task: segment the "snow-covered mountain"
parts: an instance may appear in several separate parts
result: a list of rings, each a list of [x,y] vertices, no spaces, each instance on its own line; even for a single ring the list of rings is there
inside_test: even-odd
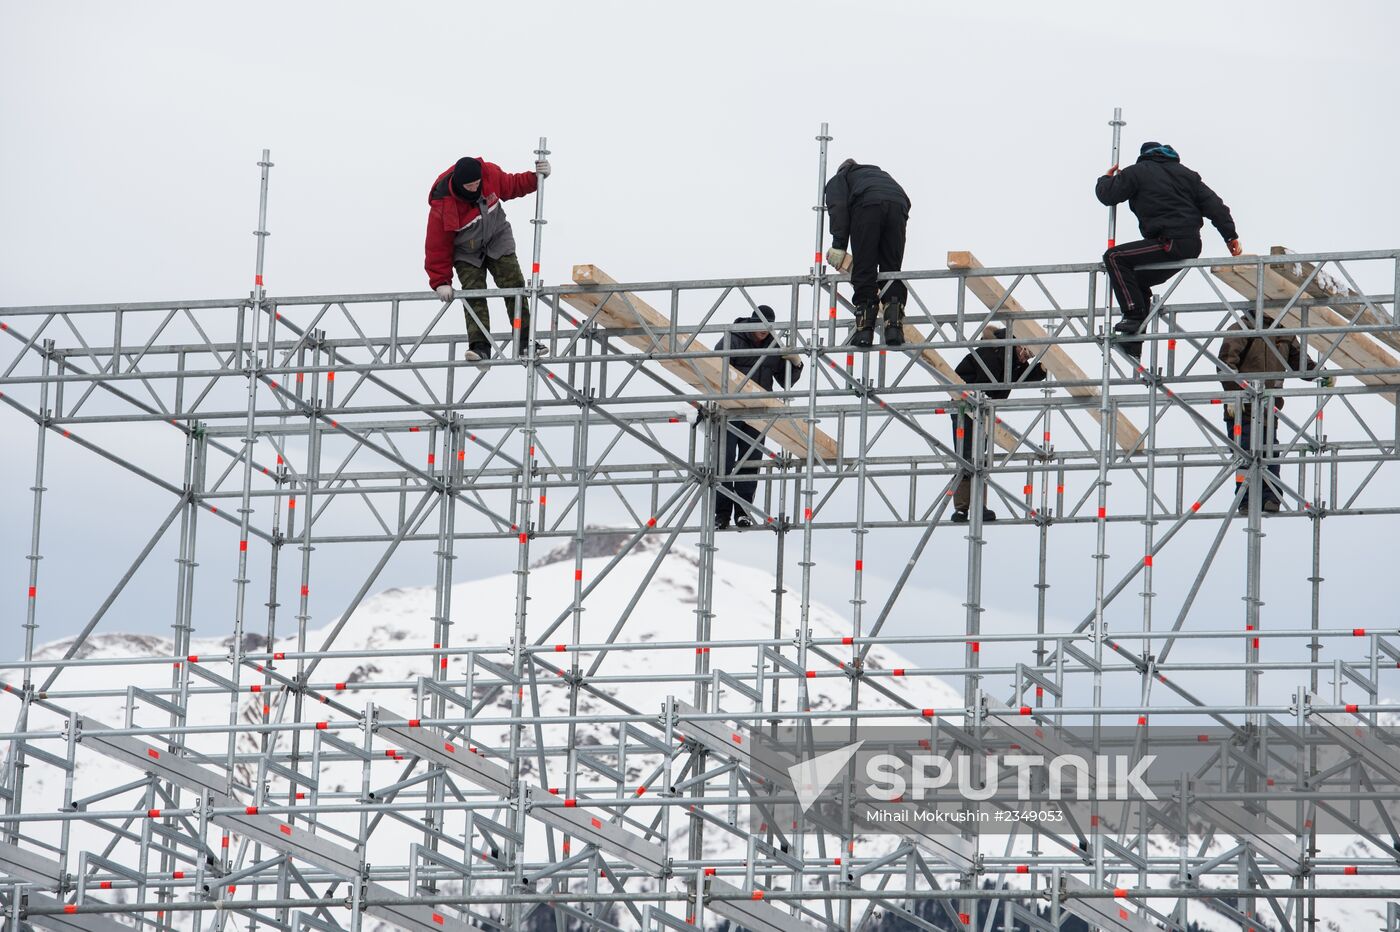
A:
[[[602,657],[590,681],[602,696],[580,691],[576,712],[581,716],[616,714],[618,705],[644,715],[658,715],[667,694],[691,702],[697,655],[685,642],[695,640],[700,556],[679,546],[659,558],[654,546],[644,544],[622,559],[587,598],[574,635],[575,554],[567,545],[537,559],[530,574],[529,639],[552,645],[601,644],[609,640],[632,649],[582,653],[579,664],[585,672]],[[433,587],[385,590],[367,599],[344,625],[332,647],[346,655],[329,658],[316,669],[311,682],[350,709],[363,710],[369,702],[402,717],[416,717],[414,687],[419,677],[432,675],[433,659],[394,653],[433,647],[435,598]],[[56,700],[65,708],[117,727],[124,724],[126,688],[157,690],[172,684],[171,643],[155,636],[111,634],[91,637],[78,656],[167,658],[143,665],[76,668],[60,676],[53,690],[101,694]],[[715,566],[711,641],[733,641],[774,637],[775,582],[770,572],[721,561]],[[517,577],[505,575],[457,583],[451,588],[451,647],[505,647],[513,631]],[[225,725],[233,713],[245,724],[262,723],[265,705],[277,721],[277,690],[248,691],[262,676],[245,669],[241,699],[232,714],[227,694],[215,689],[189,697],[189,725]],[[594,748],[601,759],[618,743],[618,725],[590,722],[571,735],[562,723],[524,731],[527,746]],[[489,755],[509,745],[511,727],[494,720],[510,714],[510,693],[477,688],[475,696],[491,700],[478,714],[468,740]],[[80,750],[74,777],[75,799],[135,780],[140,774],[89,750]],[[369,861],[375,865],[405,864],[422,834],[395,819],[384,819],[373,833]],[[961,692],[938,679],[890,677],[880,683],[915,707],[962,707]],[[318,790],[329,805],[352,803],[360,793],[362,764],[339,758],[320,763]],[[37,762],[25,772],[24,810],[34,812],[59,810],[64,792],[63,772]],[[806,681],[811,709],[838,710],[850,704],[850,681],[835,665],[820,661],[808,664],[820,674]],[[1342,901],[1324,903],[1325,917],[1347,931],[1380,927],[1384,903]],[[596,581],[626,536],[590,536],[582,565],[582,583]],[[570,714],[570,695],[562,679],[526,686],[526,709],[536,693],[543,717]],[[201,667],[227,677],[230,638],[216,634],[191,645]],[[735,673],[752,671],[760,660],[757,646],[714,648],[707,665]],[[817,639],[850,635],[850,621],[837,611],[814,604],[808,624]],[[705,831],[704,858],[739,860],[746,856],[742,839],[710,828]],[[552,788],[564,786],[564,757],[551,757],[540,775],[537,755],[524,764],[527,778]],[[339,739],[359,745],[364,737],[358,728],[334,731],[348,717],[315,703],[302,720],[325,719]],[[372,766],[371,787],[387,786],[404,777],[405,762],[383,755]],[[801,614],[797,595],[790,590],[781,596],[781,637],[791,639]],[[70,851],[103,847],[111,836],[75,822]],[[625,767],[629,787],[646,778],[656,760],[634,750]],[[856,857],[876,856],[898,845],[898,836],[859,838]],[[221,759],[228,751],[226,736],[210,733],[189,740],[199,750]],[[1238,925],[1197,905],[1191,916],[1203,929],[1236,930]],[[147,726],[167,722],[169,713],[138,698],[134,721]],[[673,856],[687,857],[689,822],[675,818],[669,840]],[[92,807],[104,810],[154,808],[130,791]],[[878,647],[866,659],[873,670],[907,666],[896,652]],[[526,839],[529,860],[545,860],[544,832],[535,825]],[[460,685],[468,670],[465,655],[453,655],[448,662],[446,680]],[[29,725],[37,730],[63,727],[61,716],[37,709]],[[218,631],[223,616],[207,605],[195,633]],[[256,755],[264,740],[253,731],[238,738],[238,754]],[[894,701],[866,687],[861,697],[862,708],[892,707]],[[728,689],[721,706],[734,712],[752,707],[750,700]],[[59,843],[56,823],[26,827],[36,837]],[[337,621],[332,620],[306,636],[312,650],[320,646]],[[286,802],[287,783],[273,777],[268,805]],[[237,768],[240,782],[253,784],[258,769],[245,759]],[[353,833],[359,816],[344,814],[327,822]],[[40,658],[60,658],[71,642],[46,644]],[[551,651],[544,659],[567,669],[572,653]],[[296,637],[279,637],[270,651],[295,651]],[[796,706],[792,680],[782,685],[783,707]],[[302,732],[300,750],[307,754],[317,732]],[[267,644],[249,634],[248,649],[269,651]],[[445,823],[460,835],[464,821],[454,814]],[[485,659],[508,666],[508,655],[497,651]],[[283,675],[295,673],[294,662],[274,664]],[[119,888],[103,895],[120,902],[129,895]],[[543,633],[562,615],[564,621],[546,638]],[[254,851],[241,851],[244,866],[252,862]],[[376,739],[375,755],[392,747]],[[277,747],[286,751],[291,740],[283,735]],[[837,658],[849,658],[851,647],[841,647]],[[43,745],[61,754],[60,741]],[[1006,839],[989,842],[1000,853]],[[195,676],[193,689],[210,686]],[[132,846],[111,857],[131,856]]]

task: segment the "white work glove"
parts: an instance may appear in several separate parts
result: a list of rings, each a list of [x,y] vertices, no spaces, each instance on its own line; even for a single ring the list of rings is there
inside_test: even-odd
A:
[[[454,296],[454,291],[450,283],[437,286],[434,290],[436,295],[443,301],[452,301]]]
[[[536,159],[535,166],[535,172],[542,178],[547,178],[551,173],[551,165],[547,158]]]
[[[845,272],[849,271],[852,265],[852,257],[848,251],[841,249],[832,248],[827,251],[826,256],[827,263],[841,272]]]
[[[1235,418],[1235,407],[1227,402],[1224,406],[1224,412],[1226,419],[1233,421]]]

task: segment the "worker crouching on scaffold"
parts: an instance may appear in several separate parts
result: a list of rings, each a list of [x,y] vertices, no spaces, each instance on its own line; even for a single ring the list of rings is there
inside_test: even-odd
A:
[[[988,327],[983,333],[982,342],[962,359],[956,368],[956,372],[966,385],[969,392],[980,390],[986,398],[1000,400],[1009,398],[1011,383],[1045,381],[1046,372],[1039,362],[1032,363],[1034,356],[1031,346],[1017,345],[1006,328]],[[954,449],[962,459],[978,467],[986,460],[994,424],[987,424],[982,431],[974,431],[973,417],[977,410],[976,406],[965,400],[950,409],[954,439]],[[963,467],[954,495],[953,523],[967,523],[971,505],[972,473]],[[987,490],[985,482],[982,488],[982,520],[988,522],[997,520],[996,512],[986,505]],[[974,434],[979,442],[974,447]]]
[[[771,332],[775,314],[771,307],[760,304],[751,315],[735,319],[734,325],[715,345],[715,350],[735,352],[727,358],[730,365],[740,376],[729,381],[726,391],[739,392],[747,382],[765,391],[772,391],[774,384],[790,388],[802,375],[803,361],[796,353],[778,354],[757,352],[780,347]],[[715,525],[718,530],[729,529],[732,518],[738,529],[752,528],[753,522],[746,506],[753,503],[757,489],[757,479],[763,451],[763,433],[740,417],[732,416],[725,423],[721,475],[727,477],[716,496]]]
[[[878,287],[879,272],[901,271],[906,239],[906,228],[911,202],[901,186],[886,172],[876,166],[859,164],[853,159],[846,159],[824,188],[832,245],[827,254],[827,262],[841,272],[850,271],[856,322],[850,345],[864,350],[873,344],[875,324],[881,297]],[[903,314],[908,289],[902,280],[889,281],[883,297],[885,346],[903,345]]]
[[[1120,171],[1116,164],[1097,180],[1095,192],[1099,202],[1110,206],[1126,201],[1138,220],[1143,240],[1113,245],[1104,253],[1103,260],[1122,315],[1113,330],[1124,338],[1141,333],[1151,309],[1153,285],[1164,283],[1176,273],[1172,270],[1140,270],[1140,265],[1198,258],[1202,250],[1200,234],[1204,218],[1210,219],[1234,257],[1242,253],[1231,212],[1221,198],[1202,181],[1200,175],[1181,164],[1179,154],[1170,146],[1151,140],[1142,144],[1137,162]],[[1135,359],[1140,357],[1141,341],[1127,339],[1117,345]]]
[[[1223,373],[1264,373],[1263,388],[1280,388],[1283,383],[1282,373],[1296,373],[1304,379],[1317,380],[1322,387],[1331,388],[1335,379],[1320,368],[1302,351],[1298,338],[1290,334],[1272,334],[1267,332],[1276,325],[1273,318],[1263,314],[1259,330],[1237,322],[1226,331],[1219,353]],[[1277,413],[1285,405],[1282,397],[1275,396],[1271,410],[1267,407],[1258,410],[1250,401],[1224,404],[1223,411],[1227,434],[1247,453],[1259,450],[1266,455],[1274,453]],[[1260,491],[1262,511],[1269,513],[1280,512],[1281,469],[1276,461],[1266,468],[1274,476],[1273,481],[1265,480]],[[1247,391],[1249,386],[1235,378],[1222,378],[1222,386],[1229,392]],[[1237,514],[1247,514],[1249,509],[1248,490],[1240,497]],[[1236,470],[1236,494],[1246,483],[1246,469]],[[1262,421],[1258,424],[1259,436],[1255,437],[1255,420],[1262,415]],[[1281,377],[1268,377],[1277,372]]]

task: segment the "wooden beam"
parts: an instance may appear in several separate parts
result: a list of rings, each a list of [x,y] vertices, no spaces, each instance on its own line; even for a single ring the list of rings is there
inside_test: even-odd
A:
[[[956,385],[965,384],[940,353],[930,347],[921,350],[921,357],[951,384]],[[1003,425],[998,423],[994,428],[994,442],[1001,448],[1008,451],[1016,450],[1021,445],[1016,435]],[[906,343],[926,343],[928,338],[914,326],[906,322],[902,325]],[[950,409],[958,403],[958,399],[950,395],[948,405]]]
[[[790,415],[778,416],[769,422],[778,412],[790,410],[787,405],[749,381],[738,387],[742,378],[725,360],[712,358],[662,360],[661,365],[688,385],[706,392],[741,392],[744,397],[717,402],[720,407],[743,416],[744,420],[757,430],[764,431],[790,454],[805,458],[808,448],[808,429],[803,419]],[[683,351],[683,340],[671,341],[669,318],[634,294],[613,292],[593,294],[583,292],[563,295],[565,301],[582,312],[594,316],[595,321],[605,328],[643,331],[620,336],[623,340],[646,353]],[[618,283],[596,266],[584,264],[573,266],[573,279],[576,284],[608,286]],[[812,431],[814,453],[823,461],[834,462],[837,456],[837,440],[819,429]]]
[[[1400,362],[1379,343],[1363,333],[1345,334],[1330,355],[1355,368],[1387,368],[1400,366]],[[1212,267],[1212,274],[1246,299],[1255,300],[1257,293],[1256,280],[1257,268],[1249,266]],[[1273,266],[1265,266],[1264,271],[1264,299],[1270,302],[1288,302],[1297,292],[1297,287]],[[1347,327],[1348,321],[1335,311],[1324,307],[1311,307],[1309,311],[1310,323],[1333,327]],[[1400,375],[1358,375],[1358,379],[1367,385],[1400,385]],[[1320,352],[1328,352],[1336,338],[1336,334],[1315,334],[1308,337],[1309,345]],[[1300,308],[1293,307],[1278,320],[1281,325],[1289,327],[1303,327]],[[1381,397],[1396,404],[1396,393],[1382,393]]]
[[[1332,297],[1359,298],[1358,294],[1348,287],[1328,277],[1324,273],[1313,280],[1306,289],[1307,297],[1325,300]],[[1297,290],[1314,270],[1313,264],[1301,261],[1290,265],[1269,266]],[[1357,323],[1368,326],[1394,326],[1392,322],[1381,318],[1368,306],[1348,305],[1336,312],[1347,318],[1354,316]],[[1393,329],[1369,334],[1371,338],[1379,340],[1400,351],[1400,333]],[[1273,246],[1270,251],[1271,255],[1290,255],[1290,250],[1282,246]]]
[[[996,314],[1008,322],[1013,336],[1029,339],[1046,339],[1049,334],[1039,322],[1030,317],[1014,297],[1008,297],[1005,288],[993,277],[970,277],[966,279],[968,288],[989,309],[1001,307]],[[1060,381],[1086,381],[1088,376],[1059,345],[1048,344],[1040,360],[1046,371]],[[1129,453],[1139,451],[1142,434],[1122,411],[1115,413],[1114,438],[1119,447]],[[976,270],[985,267],[970,251],[950,251],[947,256],[948,268],[958,270]],[[1089,385],[1065,385],[1066,390],[1075,397],[1099,399],[1099,389]],[[1088,412],[1101,423],[1101,411],[1093,406]]]

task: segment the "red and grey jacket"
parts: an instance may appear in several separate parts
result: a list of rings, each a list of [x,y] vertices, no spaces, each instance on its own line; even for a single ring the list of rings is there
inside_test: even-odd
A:
[[[452,167],[440,174],[433,185],[428,200],[430,208],[425,243],[425,267],[431,289],[451,282],[454,259],[480,265],[483,257],[497,258],[515,251],[513,234],[499,202],[532,194],[537,188],[538,180],[535,172],[507,173],[494,163],[480,159],[482,174],[477,200],[468,201],[456,196],[451,187]]]

